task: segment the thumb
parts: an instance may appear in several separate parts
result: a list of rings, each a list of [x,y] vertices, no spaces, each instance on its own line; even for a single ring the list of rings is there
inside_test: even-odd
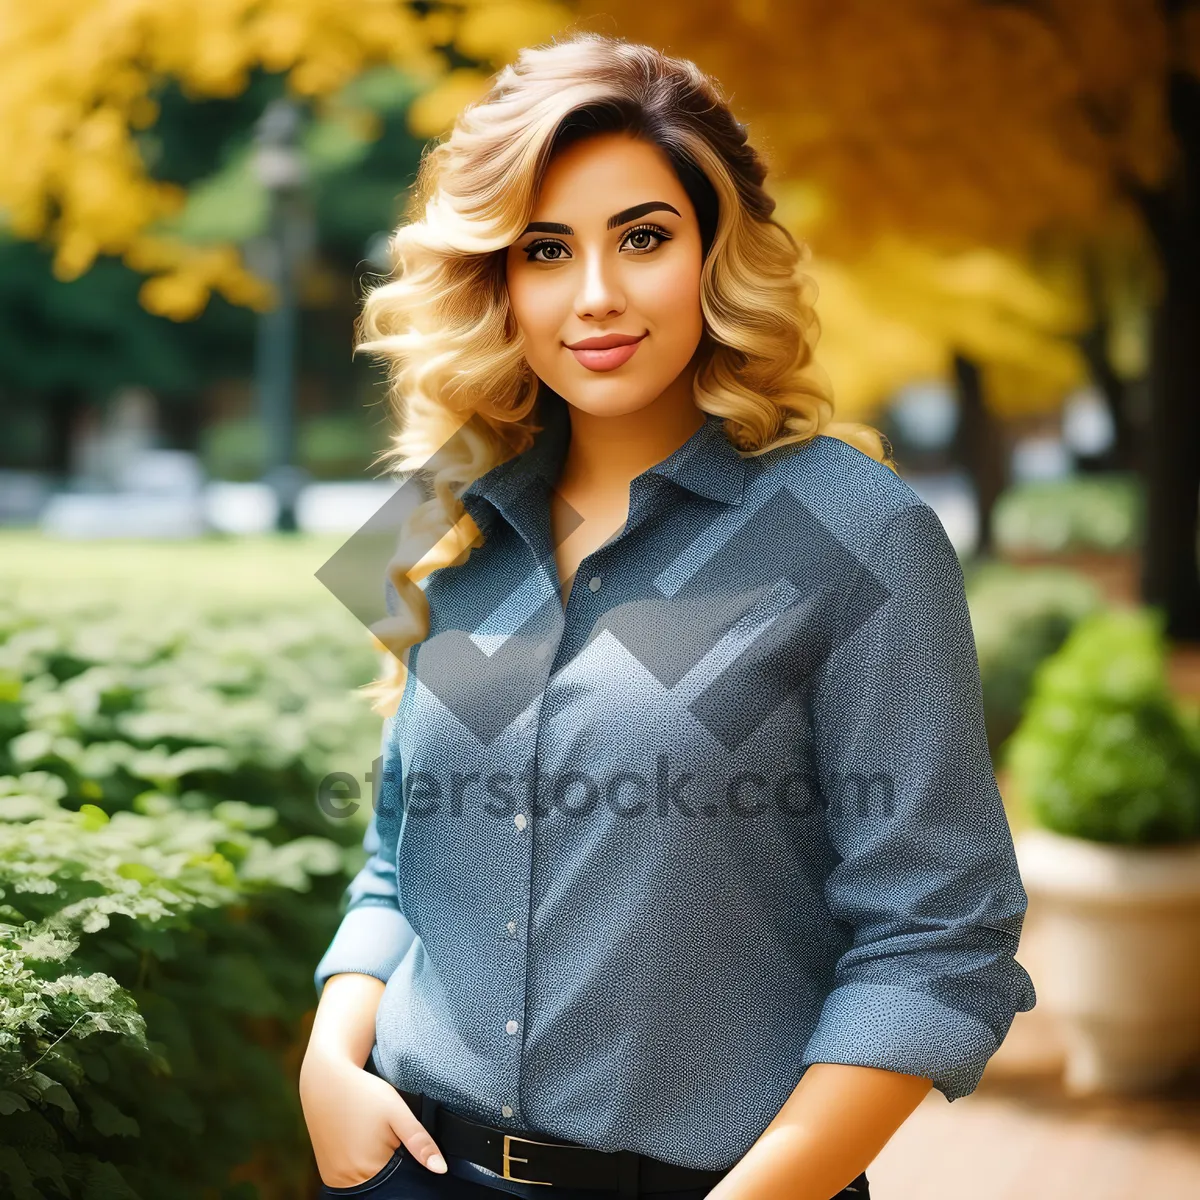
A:
[[[428,1169],[436,1173],[446,1173],[448,1169],[446,1162],[433,1138],[401,1096],[395,1094],[394,1107],[390,1119],[393,1130],[409,1152]]]

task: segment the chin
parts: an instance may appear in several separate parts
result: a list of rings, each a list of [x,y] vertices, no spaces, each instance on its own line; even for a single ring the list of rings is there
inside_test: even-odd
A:
[[[661,391],[648,388],[632,388],[628,382],[613,379],[604,381],[598,386],[563,385],[567,390],[554,389],[572,406],[595,416],[624,416],[649,406]]]

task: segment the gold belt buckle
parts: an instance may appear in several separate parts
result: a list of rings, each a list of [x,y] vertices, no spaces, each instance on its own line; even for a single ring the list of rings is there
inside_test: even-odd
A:
[[[551,1181],[539,1181],[520,1177],[511,1173],[511,1162],[529,1162],[527,1158],[516,1156],[511,1153],[511,1145],[514,1141],[535,1144],[551,1145],[555,1143],[542,1142],[509,1134],[503,1134],[502,1160],[503,1164],[503,1179],[532,1184],[551,1186]]]

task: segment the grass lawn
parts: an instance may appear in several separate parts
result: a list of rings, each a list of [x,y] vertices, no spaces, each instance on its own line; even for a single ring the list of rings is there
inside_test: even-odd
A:
[[[252,604],[256,601],[285,600],[340,608],[339,603],[313,574],[346,540],[343,536],[277,535],[239,537],[214,536],[188,540],[119,539],[83,541],[49,538],[35,530],[0,531],[0,578],[5,586],[58,587],[79,589],[82,594],[124,591],[130,600],[143,596],[160,599],[184,593],[206,593],[211,603]]]

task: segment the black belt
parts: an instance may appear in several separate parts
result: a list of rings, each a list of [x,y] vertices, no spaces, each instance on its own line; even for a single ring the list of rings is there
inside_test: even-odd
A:
[[[420,1094],[400,1090],[400,1094],[436,1142],[444,1157],[465,1159],[510,1181],[613,1192],[623,1196],[714,1187],[729,1170],[703,1170],[667,1163],[633,1151],[603,1151],[570,1142],[528,1137],[473,1121]]]
[[[603,1151],[560,1140],[532,1139],[468,1119],[424,1095],[396,1089],[427,1130],[445,1157],[463,1159],[511,1181],[571,1188],[615,1192],[622,1198],[657,1192],[712,1188],[731,1170],[704,1170],[672,1164],[632,1151]],[[864,1171],[837,1196],[869,1198],[869,1184]],[[368,1056],[364,1069],[378,1075],[372,1056]]]

